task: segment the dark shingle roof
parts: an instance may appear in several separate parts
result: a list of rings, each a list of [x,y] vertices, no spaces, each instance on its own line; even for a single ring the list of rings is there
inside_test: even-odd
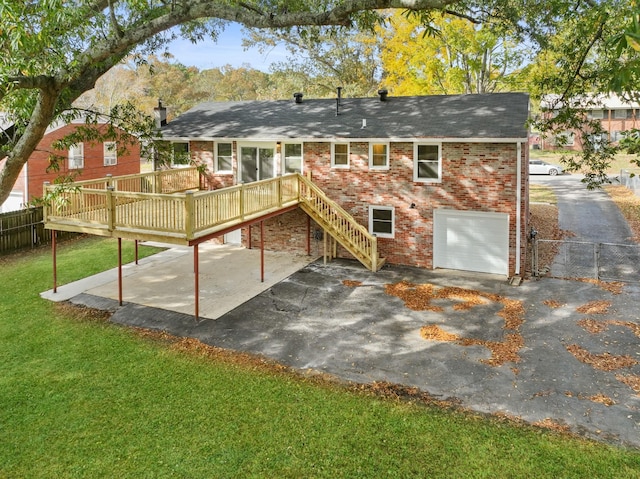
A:
[[[529,111],[529,96],[522,93],[500,93],[494,94],[399,97],[389,96],[385,102],[375,98],[345,98],[341,100],[340,114],[336,116],[336,99],[305,99],[299,105],[293,100],[265,101],[211,102],[198,105],[172,121],[162,128],[163,138],[223,138],[274,139],[297,138],[303,139],[364,138],[527,138],[526,123]],[[366,128],[361,127],[366,119]]]

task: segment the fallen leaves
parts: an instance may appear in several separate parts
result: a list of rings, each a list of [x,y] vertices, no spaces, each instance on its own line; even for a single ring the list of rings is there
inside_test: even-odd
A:
[[[420,334],[424,339],[434,341],[453,342],[465,346],[483,346],[491,351],[491,358],[481,361],[492,366],[499,366],[507,362],[520,362],[518,353],[524,344],[524,339],[518,330],[524,321],[524,307],[521,301],[508,299],[496,294],[456,287],[449,287],[437,288],[431,284],[416,284],[406,281],[402,281],[398,283],[386,285],[385,292],[402,300],[408,308],[417,311],[425,311],[444,312],[443,306],[433,304],[433,300],[448,300],[459,301],[451,307],[456,311],[465,311],[477,306],[497,302],[501,303],[504,307],[496,314],[504,319],[504,330],[510,330],[514,332],[504,335],[503,341],[490,341],[474,338],[468,338],[444,331],[438,325],[427,325],[421,328]]]
[[[630,387],[636,394],[640,395],[640,376],[636,375],[628,375],[616,374],[616,379],[621,382]]]
[[[616,356],[606,352],[599,354],[593,354],[576,344],[566,346],[567,350],[582,363],[590,365],[596,369],[604,371],[611,371],[633,366],[639,363],[638,361],[627,355]]]
[[[546,300],[542,303],[549,307],[553,309],[556,309],[561,307],[564,306],[564,303],[562,303],[556,300]]]
[[[349,280],[344,280],[342,281],[343,285],[344,285],[348,287],[357,287],[362,285],[362,283],[361,281]]]
[[[581,319],[576,323],[581,327],[590,333],[595,334],[603,332],[607,330],[608,326],[606,322],[597,321],[592,319]]]
[[[611,302],[602,300],[598,300],[596,301],[592,301],[585,304],[576,308],[576,311],[581,313],[588,314],[605,314],[608,312],[608,308],[611,306]]]

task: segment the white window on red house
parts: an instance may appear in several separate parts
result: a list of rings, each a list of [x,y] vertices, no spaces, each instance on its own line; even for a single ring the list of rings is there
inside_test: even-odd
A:
[[[70,146],[68,151],[69,169],[80,169],[84,167],[84,147],[83,142],[75,145]]]
[[[113,166],[117,164],[117,146],[115,141],[108,141],[103,143],[103,148],[104,166]]]
[[[389,169],[389,145],[386,143],[370,143],[369,160],[369,167],[372,169]]]
[[[601,109],[597,110],[592,110],[591,113],[591,117],[594,119],[603,119],[604,117],[604,111]]]
[[[302,173],[303,145],[300,143],[283,143],[283,164],[282,168],[284,174],[297,173]]]
[[[219,173],[222,172],[232,172],[233,153],[232,152],[233,147],[232,143],[217,143],[215,151],[215,171]]]
[[[395,230],[394,224],[395,218],[395,211],[394,207],[384,206],[369,206],[369,232],[373,235],[383,238],[393,238]]]
[[[333,143],[332,145],[331,168],[349,168],[349,154],[350,156],[349,147],[349,143]]]
[[[441,144],[418,143],[414,145],[414,181],[419,182],[437,182],[441,181],[442,170],[441,161]]]
[[[190,159],[189,142],[173,142],[172,145],[173,154],[172,157],[172,166],[188,166],[190,163]]]

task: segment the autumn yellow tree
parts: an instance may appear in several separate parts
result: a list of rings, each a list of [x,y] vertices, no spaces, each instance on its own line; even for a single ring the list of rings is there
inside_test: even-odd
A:
[[[450,94],[461,93],[485,93],[517,89],[524,58],[524,51],[516,46],[516,42],[507,36],[495,33],[488,26],[477,24],[465,18],[435,15],[427,26],[416,16],[396,11],[385,25],[378,26],[377,30],[380,40],[381,57],[385,86],[395,95]]]

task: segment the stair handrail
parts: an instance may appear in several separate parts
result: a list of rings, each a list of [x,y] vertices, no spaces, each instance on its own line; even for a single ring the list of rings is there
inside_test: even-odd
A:
[[[313,196],[319,199],[323,205],[327,207],[339,217],[347,221],[350,230],[355,232],[366,241],[368,247],[362,248],[358,248],[359,244],[350,237],[348,238],[349,242],[353,244],[353,248],[346,247],[353,253],[354,249],[365,254],[371,262],[371,268],[375,271],[377,268],[378,259],[377,248],[377,238],[373,235],[363,226],[349,213],[338,204],[326,195],[323,190],[309,179],[298,173],[298,177],[301,185],[299,189],[300,199],[300,203],[308,206],[317,213],[334,228],[337,232],[341,232],[340,228],[324,216],[321,213],[310,200],[309,195],[305,189],[306,187],[309,192],[313,192]]]

